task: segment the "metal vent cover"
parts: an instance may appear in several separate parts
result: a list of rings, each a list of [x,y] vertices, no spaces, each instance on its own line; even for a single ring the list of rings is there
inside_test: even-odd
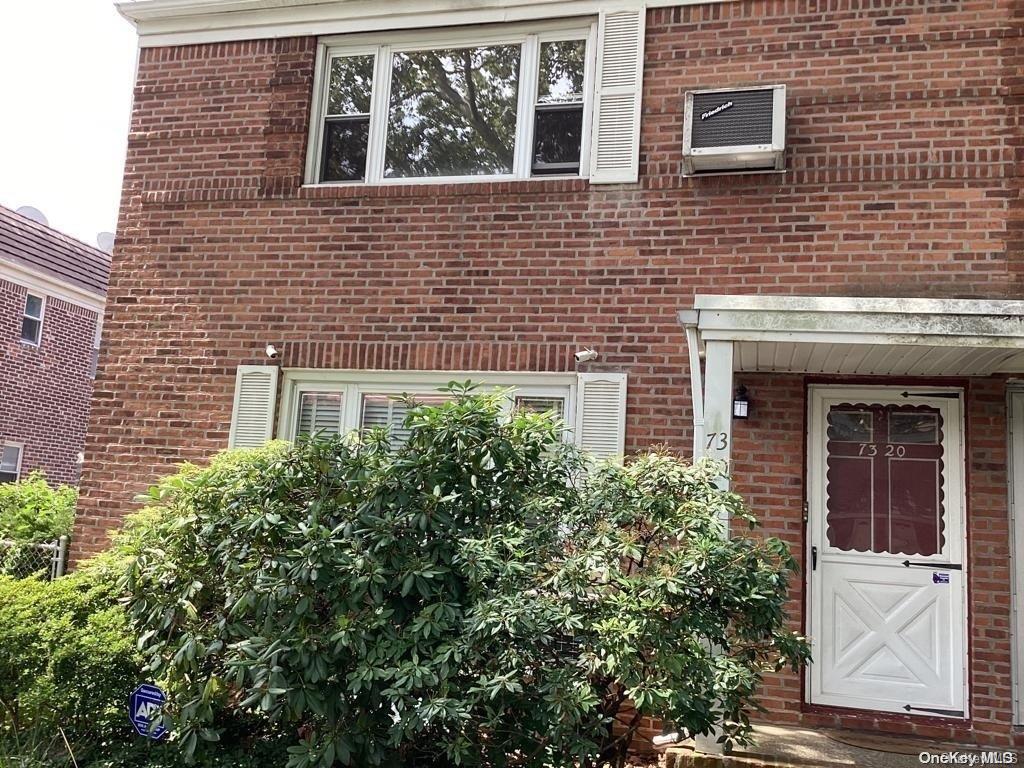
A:
[[[692,133],[691,146],[696,149],[730,146],[771,144],[773,139],[773,89],[760,89],[693,93]]]

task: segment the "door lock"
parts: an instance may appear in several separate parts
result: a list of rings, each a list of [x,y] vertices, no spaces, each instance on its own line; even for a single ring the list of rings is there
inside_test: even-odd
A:
[[[811,546],[811,557],[812,571],[816,570],[817,564],[818,554],[818,550],[816,546]]]

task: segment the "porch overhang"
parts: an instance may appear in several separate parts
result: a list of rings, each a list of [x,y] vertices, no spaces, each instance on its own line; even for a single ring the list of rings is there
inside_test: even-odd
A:
[[[983,376],[1001,373],[1024,373],[1024,301],[727,295],[697,295],[692,309],[679,312],[679,319],[694,335],[702,348],[709,342],[732,342],[734,371],[788,372],[814,374],[933,376]]]

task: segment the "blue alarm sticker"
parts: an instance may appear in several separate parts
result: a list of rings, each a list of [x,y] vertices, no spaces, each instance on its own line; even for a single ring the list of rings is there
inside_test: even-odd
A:
[[[147,684],[142,684],[130,695],[129,706],[129,713],[131,721],[136,731],[141,735],[154,740],[159,740],[165,737],[168,732],[161,722],[163,706],[166,701],[166,695],[160,688]]]
[[[933,572],[932,577],[933,583],[938,584],[950,584],[950,574],[942,572]]]

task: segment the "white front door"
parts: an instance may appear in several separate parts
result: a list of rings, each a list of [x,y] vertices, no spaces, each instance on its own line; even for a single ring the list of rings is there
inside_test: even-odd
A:
[[[816,704],[931,716],[966,717],[966,582],[961,393],[957,390],[811,387],[808,453],[808,576],[810,587],[810,635],[814,658],[809,670],[809,701]]]

